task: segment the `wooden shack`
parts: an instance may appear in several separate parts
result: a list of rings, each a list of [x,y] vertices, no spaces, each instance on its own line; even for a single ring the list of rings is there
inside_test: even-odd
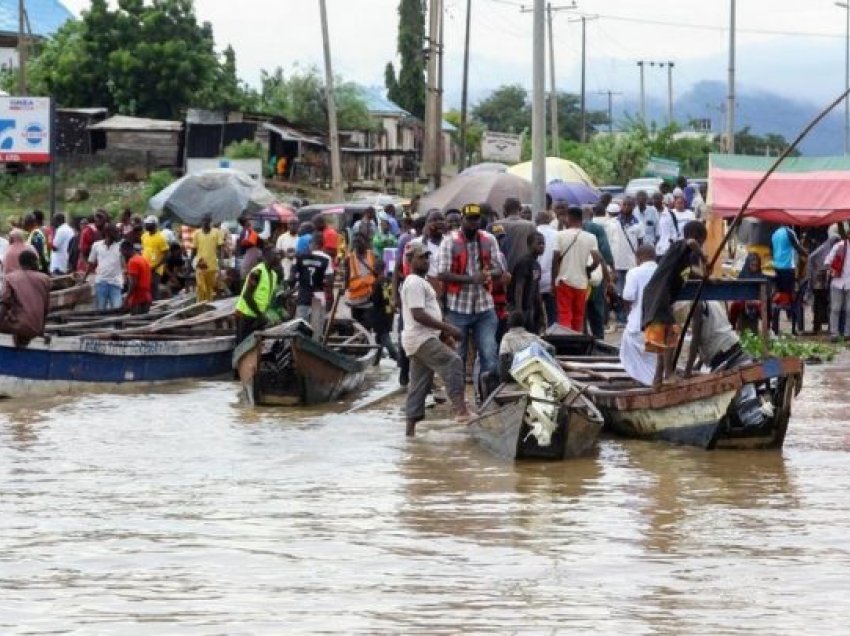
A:
[[[116,115],[87,128],[92,136],[91,143],[92,148],[104,148],[98,154],[108,161],[125,164],[130,160],[148,170],[180,167],[182,163],[183,123],[179,121],[161,120]]]

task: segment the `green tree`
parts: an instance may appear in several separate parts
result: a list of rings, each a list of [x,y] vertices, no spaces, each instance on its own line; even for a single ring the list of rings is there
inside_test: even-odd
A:
[[[520,84],[502,86],[493,91],[488,97],[477,104],[472,111],[473,116],[484,124],[488,130],[496,132],[521,133],[529,129],[531,124],[531,107],[528,101],[527,91]]]
[[[559,135],[561,139],[581,140],[581,113],[580,96],[572,93],[559,92],[557,98]],[[589,110],[585,116],[586,138],[590,138],[596,131],[598,126],[607,125],[608,121],[607,113]]]
[[[468,155],[474,155],[480,152],[481,142],[485,128],[481,122],[467,115],[466,138],[466,147]],[[454,140],[460,147],[461,143],[460,132],[461,112],[453,109],[444,113],[444,119],[456,127],[458,131],[451,133]]]
[[[398,40],[397,51],[399,55],[400,64],[397,76],[393,65],[389,63],[385,70],[385,86],[388,92],[388,98],[412,114],[420,119],[424,118],[426,98],[425,63],[423,52],[425,40],[425,8],[422,0],[400,0],[398,9],[399,19]]]
[[[326,104],[326,91],[323,79],[317,68],[311,67],[304,69],[297,67],[287,78],[282,68],[278,67],[271,72],[261,71],[261,88],[257,98],[257,110],[271,114],[282,116],[296,124],[310,129],[327,132],[329,128]],[[355,84],[336,77],[334,94],[339,128],[343,130],[372,130],[376,125],[369,113],[359,87]]]
[[[67,106],[99,105],[124,114],[173,119],[181,117],[187,106],[221,108],[236,105],[240,98],[240,88],[235,76],[235,56],[232,50],[226,51],[223,62],[216,53],[211,25],[197,21],[192,0],[120,0],[113,10],[105,0],[93,0],[79,21],[67,22],[30,63],[30,83],[34,94],[54,94],[59,104]]]

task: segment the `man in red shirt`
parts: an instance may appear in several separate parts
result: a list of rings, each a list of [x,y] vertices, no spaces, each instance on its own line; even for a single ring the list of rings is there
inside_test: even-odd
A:
[[[126,262],[127,295],[125,302],[126,307],[132,314],[143,314],[149,311],[152,301],[152,271],[148,262],[140,254],[136,253],[132,242],[126,240],[121,243],[120,250]]]
[[[103,231],[107,221],[107,214],[104,210],[99,210],[94,213],[93,221],[89,223],[81,230],[79,240],[79,260],[77,266],[77,271],[84,273],[88,271],[88,261],[93,244],[97,241],[103,239]]]
[[[322,237],[322,251],[330,257],[333,263],[337,262],[339,242],[339,236],[336,230],[328,223],[326,218],[318,214],[313,221],[316,233],[320,233]]]

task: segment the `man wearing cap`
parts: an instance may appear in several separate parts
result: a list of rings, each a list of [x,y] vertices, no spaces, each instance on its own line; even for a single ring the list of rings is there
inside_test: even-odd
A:
[[[467,333],[471,328],[479,356],[481,373],[497,371],[498,359],[496,336],[498,321],[491,292],[493,277],[503,275],[502,256],[495,238],[490,234],[481,230],[481,205],[469,204],[462,209],[463,219],[461,229],[452,233],[441,242],[438,267],[439,279],[445,284],[447,321],[462,331],[458,351],[464,361],[467,349]]]
[[[224,240],[219,228],[212,228],[212,218],[210,214],[205,214],[202,218],[202,226],[193,234],[193,245],[192,256],[193,260],[197,259],[195,264],[197,288],[196,292],[198,302],[208,302],[215,298],[219,267],[219,257]]]
[[[454,351],[453,340],[462,336],[458,328],[443,320],[436,293],[425,277],[429,269],[430,253],[422,242],[410,242],[403,257],[408,260],[411,269],[400,290],[404,327],[401,337],[401,344],[410,361],[410,379],[405,410],[407,436],[414,436],[416,423],[424,418],[425,399],[431,388],[435,372],[443,380],[456,420],[467,420],[470,415],[465,402],[462,358]]]
[[[153,300],[157,300],[161,277],[164,270],[164,263],[169,251],[168,242],[165,236],[159,229],[158,219],[155,216],[151,215],[145,218],[144,225],[145,231],[142,236],[142,255],[149,265],[152,273],[151,282],[151,292]]]

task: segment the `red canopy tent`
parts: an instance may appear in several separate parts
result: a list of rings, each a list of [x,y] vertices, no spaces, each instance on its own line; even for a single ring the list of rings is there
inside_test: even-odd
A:
[[[821,226],[850,219],[850,157],[791,157],[784,160],[761,188],[749,206],[745,216],[775,223],[804,226]],[[714,215],[725,218],[734,217],[759,181],[774,163],[776,158],[711,154],[709,162],[708,204]]]

